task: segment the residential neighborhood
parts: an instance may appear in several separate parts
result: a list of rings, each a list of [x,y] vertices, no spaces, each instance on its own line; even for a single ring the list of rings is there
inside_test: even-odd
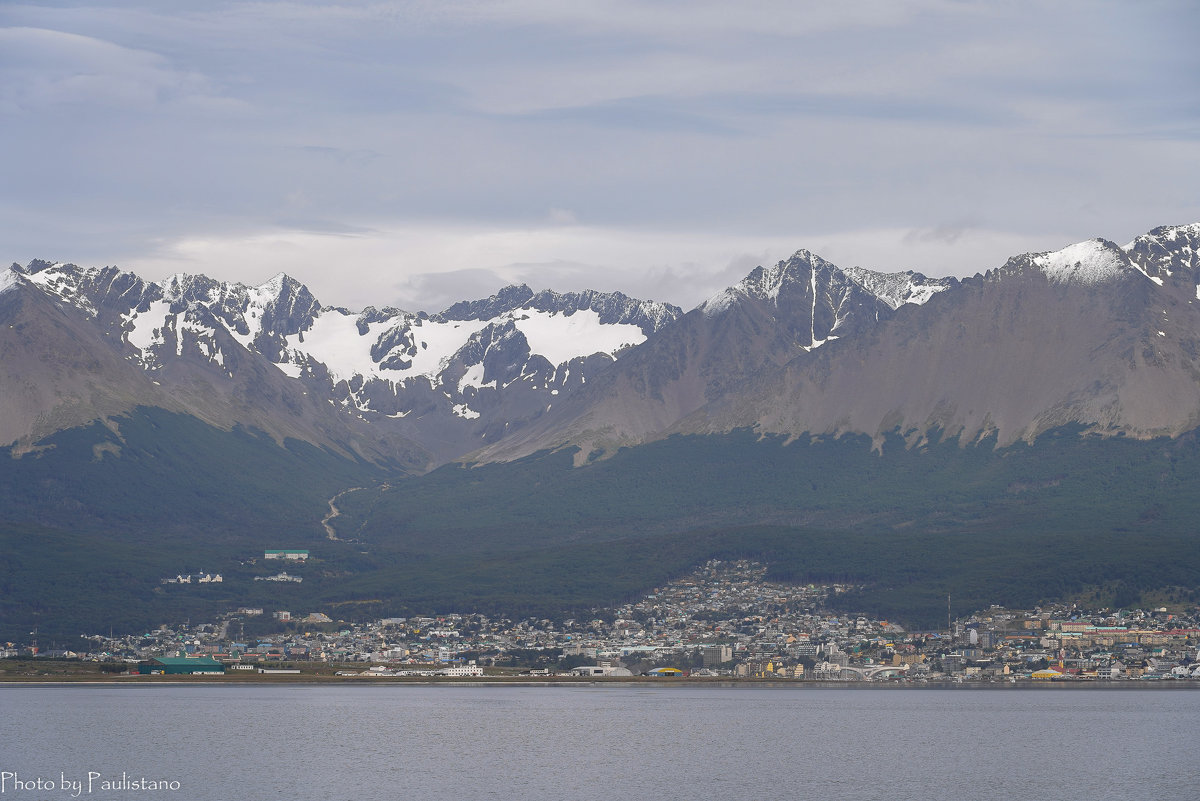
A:
[[[893,622],[830,612],[828,599],[854,588],[841,584],[795,586],[766,580],[766,566],[748,561],[711,561],[695,572],[616,609],[597,609],[586,619],[511,619],[464,613],[380,619],[369,623],[343,623],[326,613],[241,607],[208,624],[164,626],[139,636],[92,637],[94,652],[50,655],[141,664],[143,673],[212,672],[216,663],[230,670],[303,672],[304,665],[337,665],[339,675],[372,678],[409,675],[463,677],[502,676],[613,678],[638,676],[821,681],[960,682],[1200,680],[1200,610],[1084,610],[1068,604],[1017,611],[996,606],[965,618],[948,619],[946,629],[910,632]],[[243,634],[270,619],[277,631],[252,637]],[[29,656],[29,650],[10,645],[0,655]]]

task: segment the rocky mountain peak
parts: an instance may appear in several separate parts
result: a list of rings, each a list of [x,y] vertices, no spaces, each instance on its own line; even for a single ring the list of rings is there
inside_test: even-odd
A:
[[[488,298],[472,301],[462,301],[428,318],[436,322],[489,320],[521,310],[530,310],[553,315],[560,314],[568,317],[580,311],[589,310],[596,313],[599,323],[605,325],[624,324],[637,325],[646,337],[683,315],[679,307],[660,302],[637,300],[618,292],[601,292],[593,290],[561,293],[550,290],[535,292],[526,284],[506,286]]]
[[[161,296],[160,289],[129,272],[124,272],[115,267],[86,268],[70,263],[33,260],[24,268],[14,265],[28,280],[50,295],[79,309],[92,318],[103,316],[103,311],[123,310],[142,305]]]
[[[487,320],[516,309],[523,308],[534,296],[533,290],[525,284],[506,286],[490,297],[479,300],[458,302],[437,315],[430,317],[437,322],[452,321]]]
[[[910,270],[896,273],[882,273],[858,267],[841,268],[843,272],[894,310],[905,304],[922,305],[935,295],[959,284],[959,280],[953,277],[931,278],[921,273]]]
[[[682,316],[682,309],[671,304],[633,299],[620,292],[601,292],[593,290],[578,292],[559,293],[551,290],[543,290],[535,295],[522,307],[552,314],[572,315],[579,311],[587,310],[596,313],[599,324],[605,325],[626,324],[638,326],[644,335],[649,336],[667,324]]]
[[[180,300],[185,301],[201,300],[208,301],[213,300],[214,296],[218,296],[222,288],[228,286],[232,288],[242,286],[235,284],[229,286],[201,274],[178,273],[167,277],[161,284],[164,299],[170,301]]]
[[[817,283],[837,282],[845,279],[845,275],[833,264],[805,249],[797,251],[788,259],[771,266],[757,266],[741,281],[717,294],[703,303],[699,307],[706,316],[713,316],[721,313],[740,300],[765,301],[776,306],[787,306],[789,299],[809,294]]]
[[[76,265],[59,262],[52,262],[41,259],[34,259],[25,265],[22,265],[16,262],[12,263],[10,269],[25,276],[30,277],[51,270],[80,270]]]
[[[11,268],[6,269],[0,273],[0,294],[18,285],[21,280],[21,276],[18,270],[18,265],[13,264]]]
[[[1125,277],[1135,269],[1123,250],[1113,243],[1103,239],[1096,238],[1068,246],[1060,250],[1038,254],[1032,257],[1031,263],[1042,270],[1051,281],[1057,283],[1099,284]]]
[[[424,312],[419,315],[412,315],[398,308],[387,306],[380,309],[373,306],[368,306],[357,315],[356,326],[360,336],[365,336],[369,331],[372,324],[391,320],[399,318],[403,319],[425,317]]]
[[[807,250],[799,250],[789,259],[769,267],[757,266],[742,281],[711,298],[699,307],[705,317],[721,317],[746,304],[765,306],[780,328],[794,344],[805,350],[811,350],[829,341],[869,327],[891,314],[894,307],[833,264]]]
[[[297,334],[311,327],[315,318],[321,312],[321,305],[305,285],[281,272],[255,289],[256,299],[262,306],[262,330],[277,335],[288,336]]]
[[[1131,260],[1148,275],[1165,280],[1176,277],[1200,284],[1200,222],[1187,225],[1159,227],[1137,237],[1123,248]]]
[[[244,345],[249,346],[252,340],[257,342],[260,350],[276,359],[283,344],[282,338],[309,329],[322,308],[305,285],[282,273],[257,286],[219,281],[204,275],[179,273],[168,277],[162,284],[161,296],[170,306],[170,312],[177,315],[193,304],[203,305]]]
[[[782,261],[771,267],[756,267],[738,286],[747,296],[779,302],[780,296],[797,287],[810,286],[818,275],[827,279],[832,278],[835,272],[840,272],[833,264],[807,250],[801,249],[786,261]]]

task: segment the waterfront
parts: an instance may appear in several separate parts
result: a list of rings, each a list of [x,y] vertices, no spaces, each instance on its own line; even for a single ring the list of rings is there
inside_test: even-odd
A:
[[[456,686],[196,686],[106,687],[8,686],[0,689],[0,769],[23,780],[139,779],[179,783],[180,790],[94,789],[88,798],[171,798],[210,799],[284,797],[307,799],[483,798],[582,799],[752,797],[767,796],[858,799],[1064,795],[1093,799],[1192,799],[1200,777],[1195,758],[1194,727],[1200,716],[1200,695],[1190,692],[1076,690],[1067,692],[917,690],[889,692],[693,686],[466,687]],[[15,791],[14,798],[70,798],[70,791]]]

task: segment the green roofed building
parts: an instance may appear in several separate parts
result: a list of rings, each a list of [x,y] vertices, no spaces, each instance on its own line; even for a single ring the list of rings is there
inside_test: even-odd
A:
[[[199,657],[162,657],[139,663],[137,672],[142,675],[160,674],[169,675],[188,675],[200,673],[209,674],[224,674],[224,667],[222,663],[206,656]]]
[[[297,549],[285,549],[281,550],[268,550],[264,551],[264,559],[285,559],[302,561],[309,559],[309,551]]]

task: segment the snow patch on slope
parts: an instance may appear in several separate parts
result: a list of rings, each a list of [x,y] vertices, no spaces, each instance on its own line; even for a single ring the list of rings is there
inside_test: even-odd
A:
[[[356,316],[334,309],[327,309],[318,314],[310,330],[286,337],[287,347],[292,351],[325,364],[334,380],[349,379],[358,374],[366,378],[385,378],[395,381],[417,376],[435,379],[446,366],[453,355],[466,344],[471,335],[485,326],[487,321],[476,321],[437,323],[426,320],[413,320],[410,331],[417,349],[411,365],[403,369],[384,369],[371,357],[371,348],[381,334],[396,326],[395,320],[370,323],[365,334],[360,334]]]
[[[350,378],[357,373],[369,377],[378,375],[378,367],[370,356],[370,346],[374,339],[360,334],[353,317],[334,311],[320,313],[306,332],[285,337],[287,347],[297,354],[325,364],[334,380]],[[293,368],[285,368],[280,365],[290,375]]]
[[[479,412],[475,411],[465,404],[455,404],[452,408],[452,413],[457,416],[466,419],[477,419],[481,416]]]
[[[183,354],[184,339],[182,335],[185,330],[194,335],[198,346],[210,360],[214,358],[214,353],[219,353],[214,342],[216,333],[215,329],[188,319],[187,315],[183,315],[181,320],[177,318],[177,330],[176,355],[179,356]]]
[[[485,328],[489,321],[453,321],[442,323],[432,322],[428,320],[420,320],[411,328],[411,334],[416,345],[417,353],[413,358],[411,368],[400,373],[406,377],[412,375],[425,375],[433,381],[444,370],[455,353],[465,346],[472,335]]]
[[[302,369],[300,365],[289,362],[280,362],[275,365],[286,375],[291,378],[298,379],[302,373]]]
[[[142,364],[149,366],[153,357],[153,351],[165,343],[164,330],[167,326],[167,319],[170,314],[170,303],[162,300],[151,302],[146,312],[132,311],[122,317],[123,324],[133,326],[126,335],[126,341],[139,351]]]
[[[458,386],[458,393],[461,395],[467,387],[484,388],[495,388],[498,383],[494,380],[484,383],[484,366],[481,362],[480,364],[470,365],[460,380]]]
[[[567,314],[524,309],[505,313],[493,319],[437,322],[428,319],[408,318],[399,324],[407,326],[416,350],[407,368],[384,368],[372,358],[371,349],[382,334],[397,326],[395,319],[369,324],[366,334],[360,334],[356,317],[334,308],[320,312],[309,331],[286,337],[287,347],[293,354],[324,363],[334,380],[351,378],[355,375],[399,382],[422,375],[434,383],[472,336],[490,324],[511,319],[528,341],[532,353],[543,356],[555,366],[577,357],[602,352],[612,355],[626,346],[641,343],[646,337],[638,326],[630,324],[602,324],[597,313],[589,309]],[[460,390],[466,386],[484,387],[483,372],[481,367],[467,371],[460,382]],[[290,375],[299,375],[299,368],[291,364],[280,367]],[[306,359],[288,359],[289,363]]]
[[[527,339],[531,353],[544,356],[552,364],[557,366],[577,357],[600,353],[612,355],[627,346],[639,344],[646,339],[640,327],[632,324],[602,324],[598,313],[590,309],[577,310],[569,316],[558,312],[524,311],[513,313],[515,325]]]

